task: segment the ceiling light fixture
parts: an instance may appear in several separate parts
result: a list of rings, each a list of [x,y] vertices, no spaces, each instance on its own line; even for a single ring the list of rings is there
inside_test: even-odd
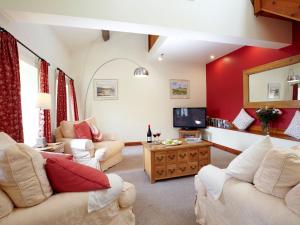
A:
[[[210,55],[210,59],[215,59],[215,56],[214,55]]]
[[[161,56],[158,57],[159,62],[160,61],[164,60],[164,54],[163,53],[159,55]]]

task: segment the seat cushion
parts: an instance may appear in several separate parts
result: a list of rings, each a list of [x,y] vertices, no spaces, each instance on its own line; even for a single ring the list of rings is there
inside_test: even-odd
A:
[[[60,126],[60,128],[64,138],[76,138],[76,137],[74,129],[74,122],[72,121],[61,121]]]
[[[46,164],[46,169],[48,177],[53,188],[57,192],[81,192],[97,190],[105,189],[110,188],[110,184],[108,179],[106,175],[102,172],[94,168],[77,163],[63,158],[48,158]]]
[[[24,144],[10,144],[6,145],[0,145],[0,184],[1,188],[5,191],[12,200],[17,207],[30,207],[38,204],[42,202],[52,195],[52,190],[46,175],[44,168],[44,161],[40,153],[27,146]]]
[[[285,201],[287,205],[288,208],[290,209],[299,216],[300,216],[300,183],[294,187],[289,191],[285,197]]]
[[[12,212],[14,207],[13,204],[7,195],[0,189],[0,219],[8,215]]]
[[[124,147],[124,143],[120,141],[104,141],[100,142],[96,142],[94,143],[95,149],[96,152],[98,148],[99,149],[104,152],[103,156],[101,157],[101,161],[107,160],[109,158],[120,152],[121,152]]]

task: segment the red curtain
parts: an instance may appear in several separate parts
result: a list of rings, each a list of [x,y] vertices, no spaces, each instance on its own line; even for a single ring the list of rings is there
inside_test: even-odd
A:
[[[74,117],[75,121],[78,121],[79,120],[78,109],[77,105],[76,94],[74,85],[74,81],[72,79],[69,81],[70,87],[70,94],[71,100],[73,107],[74,113]]]
[[[67,120],[67,103],[66,90],[66,86],[65,75],[63,71],[59,70],[58,76],[57,93],[57,127],[59,126],[61,121],[66,120]]]
[[[46,61],[42,60],[40,62],[39,72],[39,76],[40,82],[39,81],[40,88],[40,92],[43,93],[49,93],[48,71],[48,64]],[[51,123],[50,110],[43,110],[44,116],[44,136],[47,142],[50,143],[52,142],[51,127]]]
[[[294,84],[293,87],[293,96],[292,100],[298,100],[298,84]]]
[[[19,59],[16,39],[11,35],[4,31],[0,31],[0,131],[5,132],[18,142],[24,142],[23,135],[22,116],[21,99],[21,87],[20,82]]]

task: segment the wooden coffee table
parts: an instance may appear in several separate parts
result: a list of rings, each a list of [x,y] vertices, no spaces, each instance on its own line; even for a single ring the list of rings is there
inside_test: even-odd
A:
[[[197,174],[201,167],[210,164],[210,149],[211,143],[206,141],[191,144],[187,143],[182,139],[183,143],[181,145],[171,146],[150,144],[146,142],[143,142],[144,171],[148,174],[151,184],[158,180],[184,176]]]

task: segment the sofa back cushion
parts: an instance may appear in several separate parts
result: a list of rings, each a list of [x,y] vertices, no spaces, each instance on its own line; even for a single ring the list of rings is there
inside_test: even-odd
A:
[[[0,219],[8,215],[12,212],[14,207],[13,204],[7,195],[0,189]]]
[[[272,149],[272,145],[271,140],[269,136],[268,136],[254,144],[244,151],[233,160],[232,161],[229,165],[226,170],[226,173],[230,176],[243,181],[252,183],[254,178],[254,176],[262,161],[265,155],[268,151]]]
[[[285,198],[285,201],[287,205],[287,207],[299,216],[300,216],[300,182],[299,184],[292,188],[287,194]]]
[[[74,124],[76,124],[72,121],[61,121],[60,126],[60,128],[64,138],[72,138],[72,139],[76,138],[75,132],[74,129]]]
[[[289,190],[300,182],[300,150],[290,149],[273,149],[267,153],[254,177],[254,183],[256,188],[263,192],[282,198],[287,194]]]
[[[38,204],[42,202],[48,198],[53,193],[51,188],[44,169],[44,161],[40,153],[27,146],[24,144],[8,144],[6,145],[0,145],[0,186],[7,194],[17,207],[30,207]]]

